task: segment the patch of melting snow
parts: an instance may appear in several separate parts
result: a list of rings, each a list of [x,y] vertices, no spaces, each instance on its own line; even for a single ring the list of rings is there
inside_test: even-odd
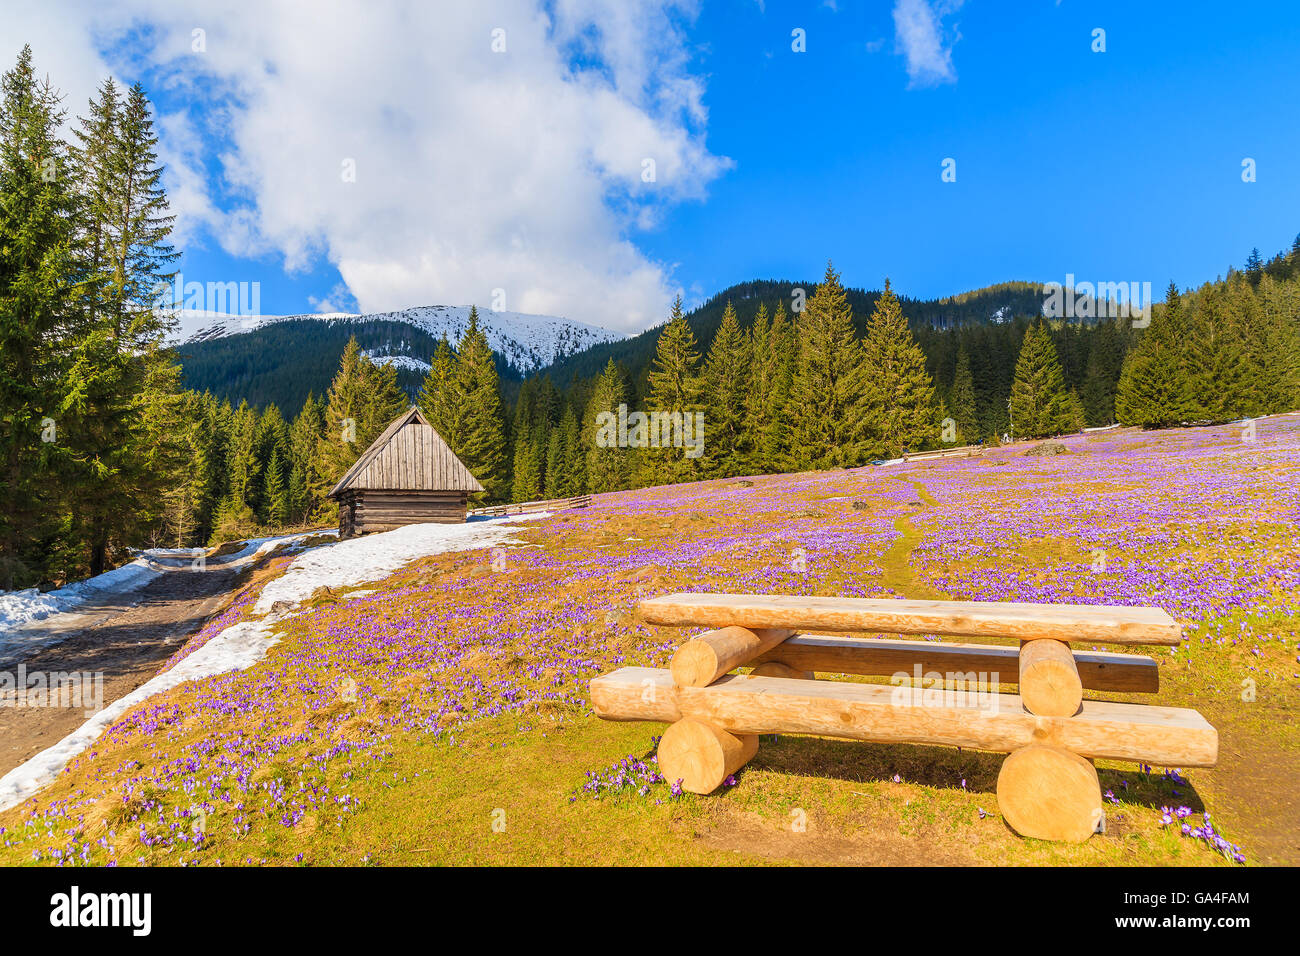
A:
[[[272,626],[296,609],[296,605],[321,586],[337,588],[382,578],[419,558],[439,553],[474,549],[513,541],[510,524],[550,516],[548,511],[500,519],[472,521],[462,525],[430,524],[416,525],[321,546],[299,555],[281,576],[266,584],[252,613],[266,616],[229,626],[168,671],[156,675],[134,691],[94,714],[77,730],[0,778],[0,811],[24,801],[57,777],[72,759],[92,744],[115,720],[155,694],[169,690],[183,683],[249,667],[261,660],[276,640]],[[249,557],[286,539],[261,539],[250,544],[230,560]],[[286,602],[291,606],[270,613],[278,602]]]

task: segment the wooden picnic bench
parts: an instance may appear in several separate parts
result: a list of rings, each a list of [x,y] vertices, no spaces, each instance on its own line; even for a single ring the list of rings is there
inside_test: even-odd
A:
[[[1138,654],[1072,650],[1070,643],[1177,646],[1182,628],[1161,608],[681,593],[643,601],[638,612],[646,624],[713,628],[681,645],[667,669],[625,667],[591,681],[594,712],[603,719],[659,721],[670,724],[658,744],[659,773],[694,793],[711,793],[755,756],[759,734],[808,734],[882,743],[942,744],[1007,754],[997,781],[998,804],[1006,822],[1022,836],[1081,842],[1102,826],[1105,814],[1094,759],[1128,760],[1172,767],[1210,767],[1217,762],[1218,732],[1196,710],[1083,699],[1083,690],[1154,694],[1159,686],[1156,660]],[[1018,638],[1020,646],[802,634],[809,629],[850,632]],[[814,679],[816,673],[891,676],[891,685]],[[1018,693],[993,692],[994,685],[1018,685]]]

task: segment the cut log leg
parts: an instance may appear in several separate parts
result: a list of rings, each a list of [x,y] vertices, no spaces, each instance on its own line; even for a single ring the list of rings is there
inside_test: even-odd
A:
[[[1073,655],[1068,645],[1061,641],[1045,639],[1023,642],[1019,653],[1020,693],[1023,704],[1030,713],[1041,716],[1068,717],[1078,712],[1082,699],[1082,684]]]
[[[755,755],[758,745],[757,735],[734,735],[703,722],[684,718],[671,725],[665,732],[658,746],[659,773],[671,784],[679,780],[684,791],[707,795],[717,789],[729,775],[735,773]]]
[[[682,645],[675,653],[670,666],[674,681],[679,686],[706,687],[736,667],[744,665],[761,653],[776,646],[795,632],[787,629],[762,629],[754,630],[738,627],[726,627],[699,635]]]
[[[1008,824],[1022,836],[1040,839],[1082,843],[1095,831],[1103,813],[1099,780],[1094,765],[1085,758],[1058,748],[1034,744],[1015,751],[1005,759],[997,780],[997,794],[1000,811]]]
[[[797,670],[781,662],[771,661],[754,666],[749,676],[760,677],[768,677],[811,680],[815,678],[813,672]]]

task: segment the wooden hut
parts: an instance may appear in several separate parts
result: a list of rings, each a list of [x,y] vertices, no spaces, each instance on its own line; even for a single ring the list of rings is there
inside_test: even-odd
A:
[[[410,524],[432,522],[454,523],[466,521],[468,496],[485,490],[415,406],[390,424],[328,493],[339,504],[339,533],[341,538],[376,531],[384,531]]]

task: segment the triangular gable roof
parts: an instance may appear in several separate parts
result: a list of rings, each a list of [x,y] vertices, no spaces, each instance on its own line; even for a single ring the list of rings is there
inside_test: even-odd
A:
[[[375,490],[421,490],[479,492],[486,491],[428,422],[417,407],[413,407],[394,420],[357,460],[327,495],[334,498],[346,490],[364,489]]]

